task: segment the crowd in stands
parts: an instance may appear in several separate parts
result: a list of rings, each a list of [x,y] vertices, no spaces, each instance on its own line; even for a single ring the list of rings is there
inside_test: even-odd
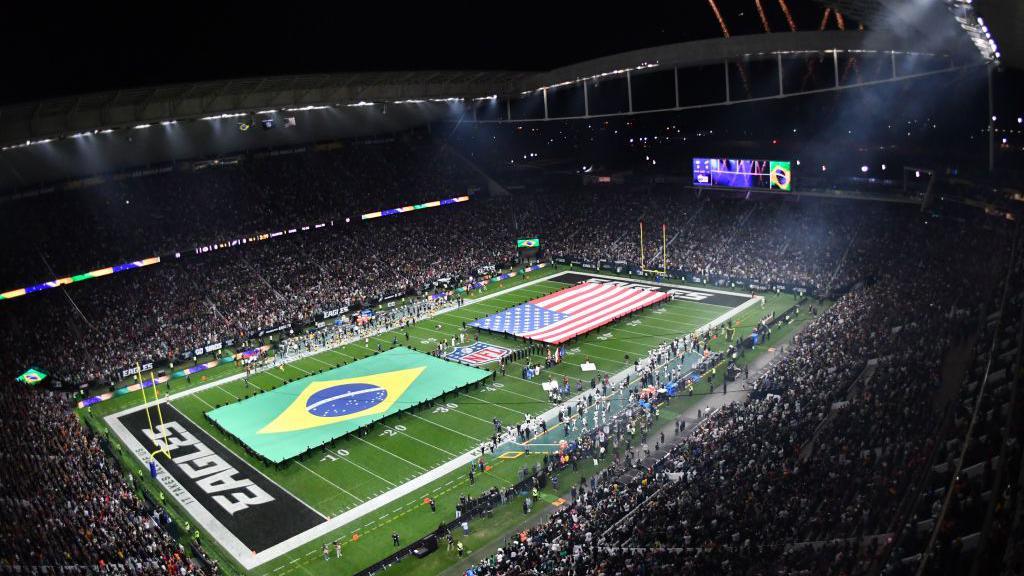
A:
[[[245,338],[263,326],[311,318],[323,310],[368,304],[394,294],[429,293],[438,282],[466,283],[488,265],[506,269],[515,264],[515,237],[541,236],[546,256],[639,263],[638,221],[649,223],[643,259],[658,265],[661,223],[667,224],[668,266],[748,291],[749,284],[801,286],[839,299],[813,321],[755,381],[748,399],[728,405],[705,420],[654,465],[618,462],[543,523],[515,537],[475,570],[477,574],[503,576],[526,574],[863,574],[883,564],[900,575],[892,550],[921,549],[897,521],[915,506],[916,487],[932,459],[949,456],[935,436],[961,386],[950,363],[951,351],[966,348],[1007,267],[1009,239],[999,227],[980,234],[978,221],[924,220],[916,208],[831,201],[745,200],[646,188],[639,190],[589,189],[476,198],[465,204],[343,225],[345,215],[453,195],[475,183],[469,169],[441,146],[419,141],[390,141],[287,156],[247,159],[237,165],[119,180],[86,190],[12,201],[17,246],[39,246],[6,255],[5,282],[30,281],[42,261],[62,274],[161,251],[305,223],[336,219],[330,228],[187,258],[6,302],[0,346],[3,366],[43,365],[68,382],[109,378],[111,370],[229,338]],[[116,566],[127,574],[161,574],[170,562],[187,573],[194,570],[159,525],[166,515],[146,505],[56,395],[18,390],[0,396],[3,468],[18,472],[0,479],[3,518],[0,536],[3,566]],[[979,496],[967,481],[957,495],[952,532],[978,529]],[[985,443],[971,463],[982,463],[1001,445],[1002,429],[987,426]],[[1006,511],[1003,549],[1019,549],[1019,523]],[[1009,503],[1013,486],[999,486]]]
[[[68,401],[64,394],[7,386],[0,398],[0,438],[4,439],[0,452],[0,520],[0,572],[14,574],[88,574],[103,573],[139,576],[174,574],[181,576],[211,574],[213,564],[200,563],[169,535],[177,531],[166,511],[140,497],[135,490],[136,477],[123,471],[106,450],[106,441],[88,430],[68,408]]]
[[[341,220],[348,214],[461,194],[479,178],[448,147],[410,138],[374,143],[349,143],[329,149],[242,160],[235,164],[116,180],[85,190],[56,192],[7,202],[12,225],[4,230],[19,249],[5,252],[4,283],[36,281],[41,269],[53,277],[166,250],[184,250],[182,259],[166,255],[162,264],[20,298],[7,304],[0,354],[9,366],[40,365],[71,383],[104,382],[133,364],[174,357],[182,352],[227,339],[241,341],[262,328],[314,318],[320,311],[368,305],[390,296],[428,292],[437,284],[465,284],[490,265],[506,271],[516,265],[515,237],[541,237],[544,257],[640,263],[639,221],[648,224],[644,258],[650,268],[663,265],[661,223],[667,225],[668,267],[708,281],[746,289],[748,284],[798,286],[817,291],[846,284],[863,275],[865,267],[856,260],[882,229],[914,220],[911,210],[834,206],[824,202],[741,201],[672,190],[571,189],[559,194],[475,195],[471,202],[370,220]],[[333,220],[332,226],[197,255],[187,252],[195,246],[273,230]]]
[[[475,574],[502,576],[538,574],[865,574],[886,564],[895,575],[907,573],[901,556],[889,564],[899,520],[917,495],[909,488],[919,481],[938,449],[934,436],[961,384],[950,365],[949,351],[966,349],[990,291],[1004,272],[1010,240],[974,237],[969,227],[899,229],[903,244],[875,253],[874,279],[844,295],[795,338],[778,361],[758,376],[748,400],[727,405],[709,417],[652,469],[626,484],[614,477],[596,488],[597,499],[580,499],[522,537],[514,539],[472,569]],[[931,574],[966,573],[948,553],[934,560]],[[973,462],[992,456],[1006,438],[990,431]],[[986,407],[988,415],[1007,413],[1003,398]],[[980,496],[962,493],[976,509],[985,507]],[[971,512],[973,530],[979,529],[985,514]],[[876,240],[891,243],[894,232]]]
[[[253,156],[237,161],[183,163],[155,174],[131,177],[116,177],[79,189],[46,192],[3,202],[1,238],[8,249],[0,257],[4,289],[21,287],[145,257],[193,251],[196,247],[303,225],[358,218],[364,213],[465,194],[480,178],[466,170],[445,147],[421,140],[421,135],[409,134],[372,143],[349,142],[298,151],[292,154]]]

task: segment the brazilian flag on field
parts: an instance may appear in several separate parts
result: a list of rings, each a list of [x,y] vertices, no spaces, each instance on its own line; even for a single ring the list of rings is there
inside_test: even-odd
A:
[[[540,238],[530,238],[528,239],[517,239],[517,248],[540,248]]]
[[[255,396],[208,412],[207,416],[254,451],[274,462],[281,462],[388,416],[490,376],[491,372],[446,361],[408,348],[399,347],[350,364],[315,374]]]

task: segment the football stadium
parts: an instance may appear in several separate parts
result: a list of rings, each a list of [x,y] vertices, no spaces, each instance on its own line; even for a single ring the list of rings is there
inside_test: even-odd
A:
[[[680,575],[1008,576],[1024,573],[1024,235],[1024,3],[1005,0],[697,0],[685,3],[472,5],[314,6],[269,12],[217,3],[198,11],[78,7],[55,11],[11,7],[0,120],[0,573],[22,575],[657,576]]]

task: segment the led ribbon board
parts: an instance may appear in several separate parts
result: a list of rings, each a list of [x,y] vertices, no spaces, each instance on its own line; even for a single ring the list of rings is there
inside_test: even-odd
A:
[[[128,270],[135,269],[160,263],[161,259],[158,256],[96,270],[82,274],[66,277],[24,288],[0,293],[0,300],[12,299],[24,295],[74,283],[101,277]]]
[[[469,196],[463,196],[459,197],[451,198],[441,200],[437,200],[421,204],[411,205],[398,208],[390,209],[364,214],[361,217],[362,220],[366,220],[408,212],[442,206],[457,203],[465,202],[469,200]]]

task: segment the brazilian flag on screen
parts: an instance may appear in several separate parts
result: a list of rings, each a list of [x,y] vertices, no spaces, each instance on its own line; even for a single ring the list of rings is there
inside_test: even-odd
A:
[[[540,238],[530,238],[528,239],[517,239],[517,248],[540,248]]]
[[[38,384],[48,377],[48,374],[36,368],[31,368],[16,378],[17,381],[28,385],[33,386]]]
[[[208,412],[207,416],[250,448],[273,462],[281,462],[393,414],[490,376],[491,372],[450,362],[406,348],[400,347],[344,366],[306,377],[278,388]]]
[[[770,161],[770,189],[779,189],[785,191],[790,191],[792,183],[791,167],[790,162],[784,161]]]

